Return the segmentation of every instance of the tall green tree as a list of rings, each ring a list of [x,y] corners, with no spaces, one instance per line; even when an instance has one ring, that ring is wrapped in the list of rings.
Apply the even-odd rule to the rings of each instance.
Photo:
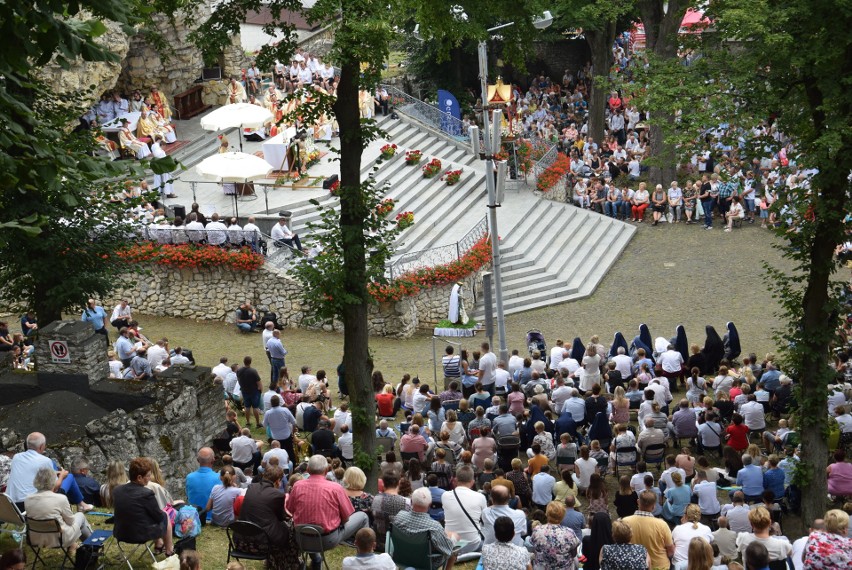
[[[588,101],[588,135],[600,144],[603,140],[606,125],[605,116],[610,69],[612,65],[612,48],[617,33],[629,25],[630,16],[635,12],[632,0],[563,0],[557,4],[558,26],[562,28],[582,28],[583,34],[590,49],[592,68],[594,75]]]
[[[117,214],[101,203],[106,185],[98,181],[128,175],[128,163],[115,163],[91,155],[94,145],[91,135],[68,132],[85,110],[82,98],[70,93],[61,100],[35,78],[35,69],[52,61],[66,68],[78,61],[117,61],[117,56],[98,44],[97,38],[105,32],[104,19],[122,23],[129,34],[135,32],[131,25],[142,21],[142,15],[151,13],[153,3],[120,0],[78,1],[46,0],[10,0],[0,4],[0,31],[5,42],[0,54],[0,175],[0,278],[4,283],[3,300],[14,308],[34,309],[42,323],[60,318],[61,310],[83,306],[88,296],[105,294],[111,288],[112,264],[99,257],[117,234],[115,224],[104,226],[102,218],[116,219]],[[97,228],[101,239],[96,243],[89,243]]]
[[[704,134],[724,122],[730,124],[731,140],[721,142],[732,145],[746,163],[779,150],[778,135],[753,139],[751,128],[772,121],[776,132],[790,139],[789,157],[801,170],[813,173],[801,187],[782,187],[776,206],[784,226],[778,232],[785,239],[784,254],[798,263],[792,275],[772,274],[787,324],[777,337],[785,368],[797,381],[798,406],[795,412],[802,441],[801,467],[797,480],[803,491],[803,517],[806,522],[822,516],[826,506],[827,422],[827,385],[834,379],[830,350],[837,337],[839,284],[834,281],[840,263],[834,253],[850,228],[845,216],[852,210],[852,104],[847,94],[852,80],[852,39],[847,31],[852,23],[852,11],[843,1],[717,0],[706,10],[713,27],[686,47],[698,56],[689,66],[675,60],[652,67],[648,76],[638,79],[648,88],[641,104],[650,108],[652,120],[674,146],[682,162],[706,144]],[[666,116],[677,116],[677,121],[665,121]],[[826,14],[825,18],[813,18],[814,13]]]

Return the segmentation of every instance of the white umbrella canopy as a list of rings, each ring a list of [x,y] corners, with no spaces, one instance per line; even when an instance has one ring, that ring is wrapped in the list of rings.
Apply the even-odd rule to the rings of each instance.
[[[272,112],[262,106],[246,103],[237,103],[223,106],[213,111],[201,119],[200,123],[203,129],[210,131],[217,131],[232,128],[249,128],[258,129],[274,118]]]
[[[219,182],[238,182],[242,183],[266,177],[272,172],[273,168],[263,159],[247,153],[229,152],[228,153],[216,154],[205,159],[196,166],[196,172],[207,179]]]

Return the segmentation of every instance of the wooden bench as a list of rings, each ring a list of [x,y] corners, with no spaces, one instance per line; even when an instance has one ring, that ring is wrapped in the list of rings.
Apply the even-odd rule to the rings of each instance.
[[[175,95],[175,113],[178,119],[183,120],[188,119],[204,112],[213,106],[204,103],[202,97],[203,89],[203,85],[196,85],[179,94]]]

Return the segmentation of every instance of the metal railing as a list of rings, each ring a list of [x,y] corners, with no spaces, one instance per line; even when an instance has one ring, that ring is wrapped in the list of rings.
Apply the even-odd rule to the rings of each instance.
[[[389,85],[382,85],[390,97],[393,108],[416,119],[425,124],[439,131],[444,132],[462,141],[469,141],[469,135],[462,121],[443,111],[437,107],[417,99],[401,90]]]
[[[394,260],[388,263],[386,271],[387,277],[392,280],[404,274],[421,269],[447,264],[460,259],[465,254],[483,237],[488,234],[487,216],[484,217],[461,238],[455,243],[402,254]]]
[[[558,147],[554,145],[534,164],[532,165],[529,175],[536,178],[545,170],[554,163],[558,155]]]

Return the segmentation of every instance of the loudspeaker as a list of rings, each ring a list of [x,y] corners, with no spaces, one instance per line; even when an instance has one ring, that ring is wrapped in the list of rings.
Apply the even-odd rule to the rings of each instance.
[[[180,217],[184,220],[186,220],[186,210],[185,206],[181,205],[175,205],[173,208],[174,213],[174,217]]]
[[[322,188],[327,190],[331,188],[332,184],[333,184],[338,181],[338,174],[334,174],[324,180],[323,183]]]

